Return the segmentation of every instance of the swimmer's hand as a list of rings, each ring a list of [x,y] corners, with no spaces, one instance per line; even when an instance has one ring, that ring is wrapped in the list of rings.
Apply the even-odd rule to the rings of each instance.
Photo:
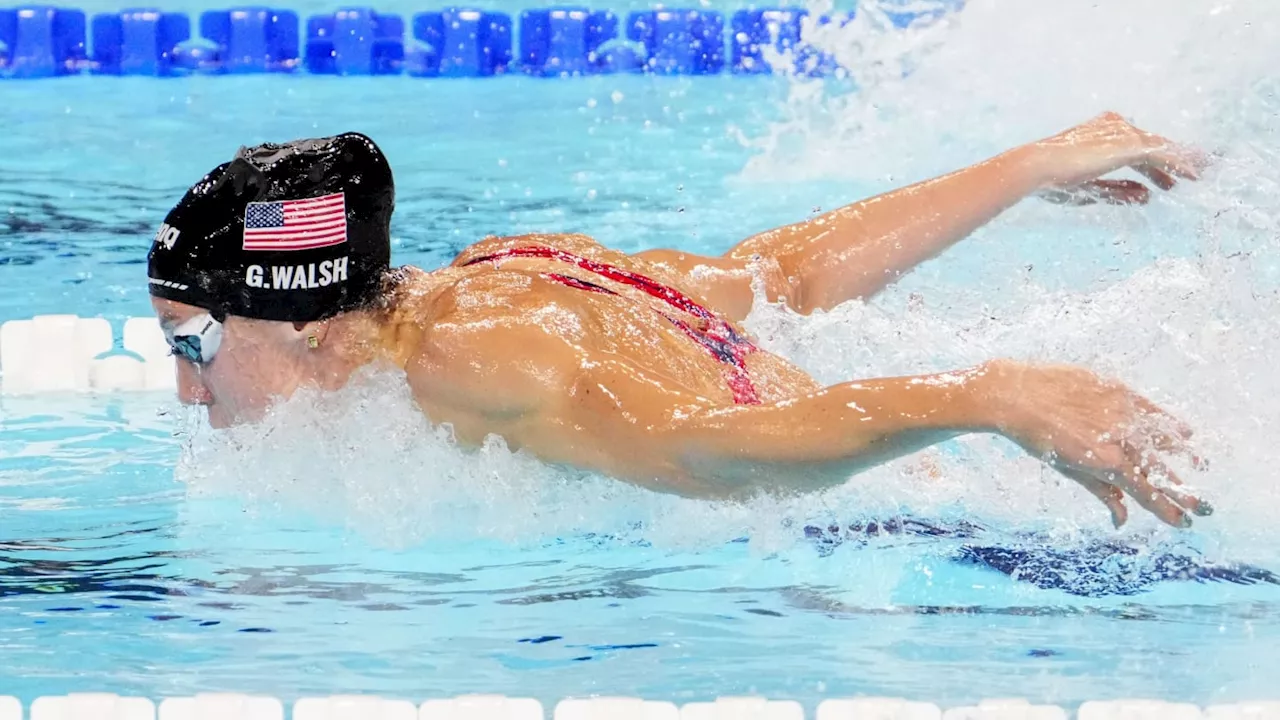
[[[1208,163],[1204,154],[1134,126],[1116,113],[1108,112],[1078,126],[1033,144],[1042,167],[1043,187],[1038,193],[1041,198],[1061,204],[1085,205],[1101,202],[1116,204],[1143,204],[1149,201],[1150,191],[1143,183],[1133,180],[1103,180],[1099,178],[1114,171],[1129,168],[1140,174],[1161,190],[1170,190],[1177,184],[1177,178],[1196,181]]]
[[[1092,205],[1101,202],[1114,205],[1143,205],[1150,201],[1150,190],[1140,182],[1129,180],[1093,180],[1071,188],[1050,188],[1037,193],[1039,198],[1055,204],[1078,206]]]
[[[1083,368],[1064,366],[1035,366],[1000,360],[987,365],[988,391],[1002,412],[997,424],[1002,433],[1098,497],[1109,509],[1116,528],[1126,521],[1125,493],[1165,523],[1177,527],[1188,527],[1192,523],[1187,511],[1205,517],[1213,512],[1210,505],[1182,487],[1183,483],[1160,456],[1183,455],[1199,470],[1206,464],[1192,453],[1189,443],[1192,432],[1187,425],[1123,385],[1102,378]]]

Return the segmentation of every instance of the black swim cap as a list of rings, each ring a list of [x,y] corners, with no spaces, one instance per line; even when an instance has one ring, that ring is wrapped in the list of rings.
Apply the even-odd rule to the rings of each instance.
[[[218,166],[192,187],[166,217],[147,256],[150,294],[231,315],[268,320],[303,322],[320,320],[374,301],[390,262],[390,220],[394,206],[394,184],[388,161],[373,141],[361,134],[348,134],[240,149],[233,160]]]

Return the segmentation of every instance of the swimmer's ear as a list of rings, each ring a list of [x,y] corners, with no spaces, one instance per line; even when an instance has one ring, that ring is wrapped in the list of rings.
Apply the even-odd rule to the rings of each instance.
[[[292,324],[295,331],[305,337],[308,347],[314,349],[324,342],[329,327],[329,323],[321,321],[319,322],[293,322]]]

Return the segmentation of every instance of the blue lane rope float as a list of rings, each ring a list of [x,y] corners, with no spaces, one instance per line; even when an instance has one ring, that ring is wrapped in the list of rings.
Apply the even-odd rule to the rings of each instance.
[[[162,76],[301,72],[324,75],[407,75],[425,77],[488,77],[512,72],[553,77],[632,72],[675,75],[766,74],[776,71],[767,60],[768,47],[787,54],[794,72],[825,76],[838,70],[834,58],[803,43],[801,30],[810,13],[803,9],[742,9],[730,14],[704,9],[660,9],[619,14],[585,7],[556,7],[525,10],[515,18],[505,13],[456,7],[420,12],[407,19],[360,6],[301,19],[293,10],[249,7],[205,11],[196,19],[154,8],[135,8],[87,17],[83,10],[46,6],[0,9],[0,78],[44,78],[77,74]],[[816,26],[850,21],[852,13],[815,17]],[[922,16],[894,12],[889,19],[901,28]]]
[[[0,57],[3,61],[3,72],[5,76],[21,78],[47,77],[78,72],[85,59],[85,15],[82,11],[40,6],[0,11],[0,46],[6,48]]]

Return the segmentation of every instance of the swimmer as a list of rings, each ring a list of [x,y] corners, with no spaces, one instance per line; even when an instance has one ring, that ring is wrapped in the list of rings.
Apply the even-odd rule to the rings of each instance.
[[[606,475],[657,491],[701,498],[739,498],[758,492],[810,492],[837,485],[862,470],[966,433],[994,433],[1009,438],[1104,502],[1117,528],[1127,520],[1126,496],[1167,524],[1183,528],[1212,510],[1169,469],[1168,460],[1179,455],[1195,463],[1188,426],[1127,387],[1083,368],[999,359],[931,375],[856,379],[824,387],[798,367],[763,349],[738,326],[751,309],[756,281],[769,299],[804,315],[871,296],[1029,195],[1057,202],[1145,203],[1150,191],[1141,182],[1100,179],[1115,170],[1132,168],[1162,190],[1199,175],[1201,157],[1110,112],[1053,136],[1012,149],[975,165],[747,238],[721,256],[707,257],[663,248],[626,255],[579,234],[549,234],[486,238],[466,248],[447,266],[433,271],[390,266],[390,230],[395,188],[389,162],[371,139],[356,133],[245,148],[197,182],[167,215],[148,254],[149,285],[155,312],[175,355],[179,398],[206,407],[213,428],[255,421],[275,402],[305,385],[337,390],[361,367],[378,364],[402,370],[418,405],[432,423],[449,423],[460,445],[475,447],[491,434],[546,461]]]

